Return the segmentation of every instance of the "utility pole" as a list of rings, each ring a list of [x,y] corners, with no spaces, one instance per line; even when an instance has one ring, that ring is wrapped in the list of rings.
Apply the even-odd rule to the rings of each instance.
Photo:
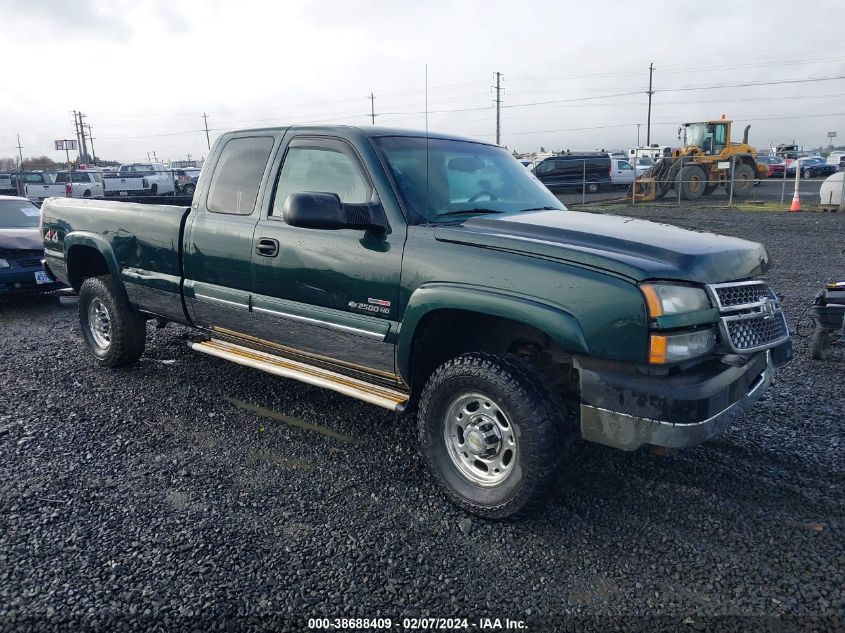
[[[77,143],[78,158],[78,162],[82,163],[81,159],[82,157],[81,153],[82,149],[82,145],[79,126],[78,113],[74,109],[73,113],[74,119],[74,124]]]
[[[371,112],[369,116],[370,116],[372,121],[372,125],[375,125],[375,119],[376,115],[374,109],[374,95],[371,91],[371,96],[370,94],[369,98],[371,102]]]
[[[207,122],[208,115],[205,113],[201,116],[203,116],[205,128],[205,133],[206,133],[208,149],[210,149],[210,142],[209,131],[208,127]]]
[[[88,153],[86,138],[86,135],[84,127],[83,119],[87,118],[80,110],[78,114],[79,118],[79,127],[81,136],[82,144],[82,156],[86,162],[90,160],[90,156]]]
[[[17,135],[17,139],[18,143],[17,147],[19,151],[19,157],[20,161],[19,166],[19,171],[23,171],[23,166],[22,147],[21,145],[19,133]]]
[[[157,159],[156,151],[154,151],[152,152],[153,158],[153,162],[158,162]]]
[[[652,83],[654,67],[652,62],[649,67],[649,79],[648,100],[648,108],[647,131],[647,146],[651,147],[650,146],[650,126],[651,118],[652,100],[652,96],[654,92],[652,88]]]
[[[637,123],[637,147],[640,147],[640,133],[641,123]]]
[[[96,158],[96,154],[94,146],[94,138],[92,134],[92,127],[90,124],[86,124],[88,131],[88,136],[91,143],[91,152],[92,156],[91,157],[94,164],[96,165],[97,161]]]
[[[502,74],[499,72],[495,72],[496,82],[495,91],[496,89],[496,97],[495,101],[496,105],[496,144],[500,145],[500,133],[501,129],[500,124],[501,96],[501,80]]]

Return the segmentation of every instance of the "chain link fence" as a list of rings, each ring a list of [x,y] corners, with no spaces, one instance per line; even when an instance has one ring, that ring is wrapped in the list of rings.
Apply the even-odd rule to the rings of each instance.
[[[722,160],[707,156],[666,156],[655,158],[619,157],[597,154],[586,158],[567,155],[553,156],[527,167],[567,205],[587,205],[594,203],[662,204],[675,206],[722,207],[737,207],[748,204],[770,209],[789,208],[797,187],[803,207],[842,211],[845,200],[845,179],[841,176],[822,186],[833,174],[842,173],[843,165],[832,165],[822,161],[784,163],[772,157],[739,155]]]
[[[32,171],[0,173],[0,195],[9,195],[25,197],[40,205],[48,197],[60,197],[103,199],[112,199],[141,202],[155,201],[164,204],[189,204],[197,185],[200,169],[196,167],[167,168],[144,165],[127,165],[112,169],[91,168],[50,171]]]

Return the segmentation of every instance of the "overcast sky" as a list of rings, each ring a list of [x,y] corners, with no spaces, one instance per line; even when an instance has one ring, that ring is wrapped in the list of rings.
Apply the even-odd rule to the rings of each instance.
[[[208,152],[201,114],[207,113],[212,140],[227,129],[312,122],[369,125],[370,93],[375,93],[376,124],[423,129],[425,125],[425,63],[428,67],[429,129],[495,141],[494,71],[503,73],[502,144],[517,150],[623,148],[637,144],[637,122],[645,145],[649,62],[655,62],[652,143],[675,144],[679,123],[728,115],[742,125],[752,123],[751,141],[759,147],[793,139],[811,148],[827,143],[827,131],[837,131],[845,144],[845,50],[842,37],[845,0],[692,3],[606,0],[602,2],[446,1],[265,2],[217,0],[0,0],[0,41],[4,43],[3,87],[0,91],[0,157],[15,155],[19,132],[25,156],[65,157],[51,148],[53,139],[73,138],[72,109],[85,112],[99,157],[124,161],[141,160],[154,151],[160,160],[199,157]]]

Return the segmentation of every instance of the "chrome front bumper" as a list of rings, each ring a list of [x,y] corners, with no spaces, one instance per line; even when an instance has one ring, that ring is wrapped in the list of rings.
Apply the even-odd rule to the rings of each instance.
[[[581,404],[581,434],[584,439],[628,451],[636,450],[643,445],[651,445],[674,448],[681,448],[695,446],[718,434],[753,404],[774,383],[775,365],[768,350],[765,354],[765,366],[759,375],[751,377],[744,395],[720,411],[701,420],[679,422],[642,417],[590,404]]]

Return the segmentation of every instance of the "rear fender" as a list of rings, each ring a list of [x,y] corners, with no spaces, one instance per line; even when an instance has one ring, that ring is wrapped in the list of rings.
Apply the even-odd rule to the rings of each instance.
[[[126,290],[120,274],[120,268],[112,247],[105,238],[98,234],[81,231],[73,231],[65,236],[63,243],[68,280],[71,281],[76,276],[71,268],[73,260],[72,254],[75,247],[88,247],[98,252],[103,258],[110,274],[113,279],[116,291],[126,300]]]
[[[546,334],[565,351],[574,354],[588,354],[589,350],[581,327],[575,317],[559,308],[542,303],[532,298],[502,293],[491,289],[460,284],[432,283],[421,287],[413,292],[406,308],[399,333],[397,348],[397,366],[401,377],[410,384],[412,368],[413,343],[418,326],[424,317],[434,311],[446,309],[458,310],[505,318],[532,326]]]

